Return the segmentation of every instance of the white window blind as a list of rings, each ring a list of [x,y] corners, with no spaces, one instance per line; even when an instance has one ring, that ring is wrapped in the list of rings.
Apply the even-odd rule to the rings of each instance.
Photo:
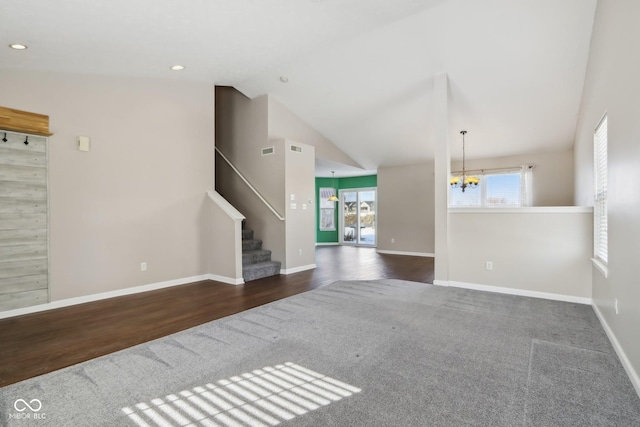
[[[481,179],[478,188],[467,188],[463,194],[460,188],[450,187],[449,206],[454,207],[522,207],[531,206],[532,180],[532,166],[524,165],[525,166],[495,170],[490,173],[483,171],[472,171],[468,173]],[[459,176],[459,173],[455,173],[451,176]]]
[[[594,182],[595,186],[594,191],[594,257],[606,265],[608,261],[608,230],[607,207],[607,142],[608,138],[607,121],[606,113],[594,131]]]
[[[521,179],[519,171],[518,173],[509,173],[485,175],[484,178],[486,192],[485,203],[486,207],[520,207],[520,194],[521,188],[520,181]]]

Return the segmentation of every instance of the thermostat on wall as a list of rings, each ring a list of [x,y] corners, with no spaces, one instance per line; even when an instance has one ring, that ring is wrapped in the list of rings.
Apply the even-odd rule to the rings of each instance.
[[[79,136],[78,139],[78,150],[81,151],[86,151],[86,152],[90,151],[90,138],[86,136]]]

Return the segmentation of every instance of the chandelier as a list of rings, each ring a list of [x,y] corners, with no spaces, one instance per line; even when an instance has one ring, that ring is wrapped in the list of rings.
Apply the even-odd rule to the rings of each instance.
[[[478,186],[480,181],[479,177],[473,176],[467,176],[465,165],[465,135],[468,131],[463,130],[459,133],[462,134],[463,159],[462,166],[462,172],[461,176],[455,177],[450,178],[450,183],[451,187],[456,188],[460,187],[462,190],[463,193],[467,187],[474,188]]]
[[[335,193],[335,171],[331,170],[332,176],[332,187],[334,188],[334,192],[328,199],[328,201],[334,202],[339,201]]]

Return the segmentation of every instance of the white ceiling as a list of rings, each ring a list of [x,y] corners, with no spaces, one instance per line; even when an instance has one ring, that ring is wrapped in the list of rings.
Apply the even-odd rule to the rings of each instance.
[[[460,129],[467,129],[467,157],[474,158],[571,149],[579,109],[595,8],[597,0],[127,0],[92,1],[80,0],[1,0],[0,5],[0,43],[24,43],[30,47],[25,52],[0,47],[0,68],[9,68],[154,77],[203,81],[234,86],[250,97],[270,93],[341,148],[366,169],[421,162],[434,157],[431,130],[433,76],[446,71],[450,82],[450,112],[452,157],[461,157]],[[180,73],[168,69],[175,63],[188,67]],[[279,76],[289,77],[289,83],[280,83]]]

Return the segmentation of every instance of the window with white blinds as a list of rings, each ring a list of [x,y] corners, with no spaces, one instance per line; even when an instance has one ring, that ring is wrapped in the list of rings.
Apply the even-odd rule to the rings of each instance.
[[[531,166],[523,166],[521,167],[513,168],[496,171],[492,173],[477,173],[477,171],[471,171],[473,176],[480,178],[480,182],[477,188],[467,188],[463,194],[460,188],[450,187],[450,192],[449,205],[452,207],[520,207],[531,206]],[[455,172],[452,176],[459,176]]]
[[[595,186],[594,191],[594,258],[595,258],[606,265],[608,261],[608,230],[607,207],[607,142],[608,138],[607,133],[607,116],[606,113],[594,131],[594,182]]]

